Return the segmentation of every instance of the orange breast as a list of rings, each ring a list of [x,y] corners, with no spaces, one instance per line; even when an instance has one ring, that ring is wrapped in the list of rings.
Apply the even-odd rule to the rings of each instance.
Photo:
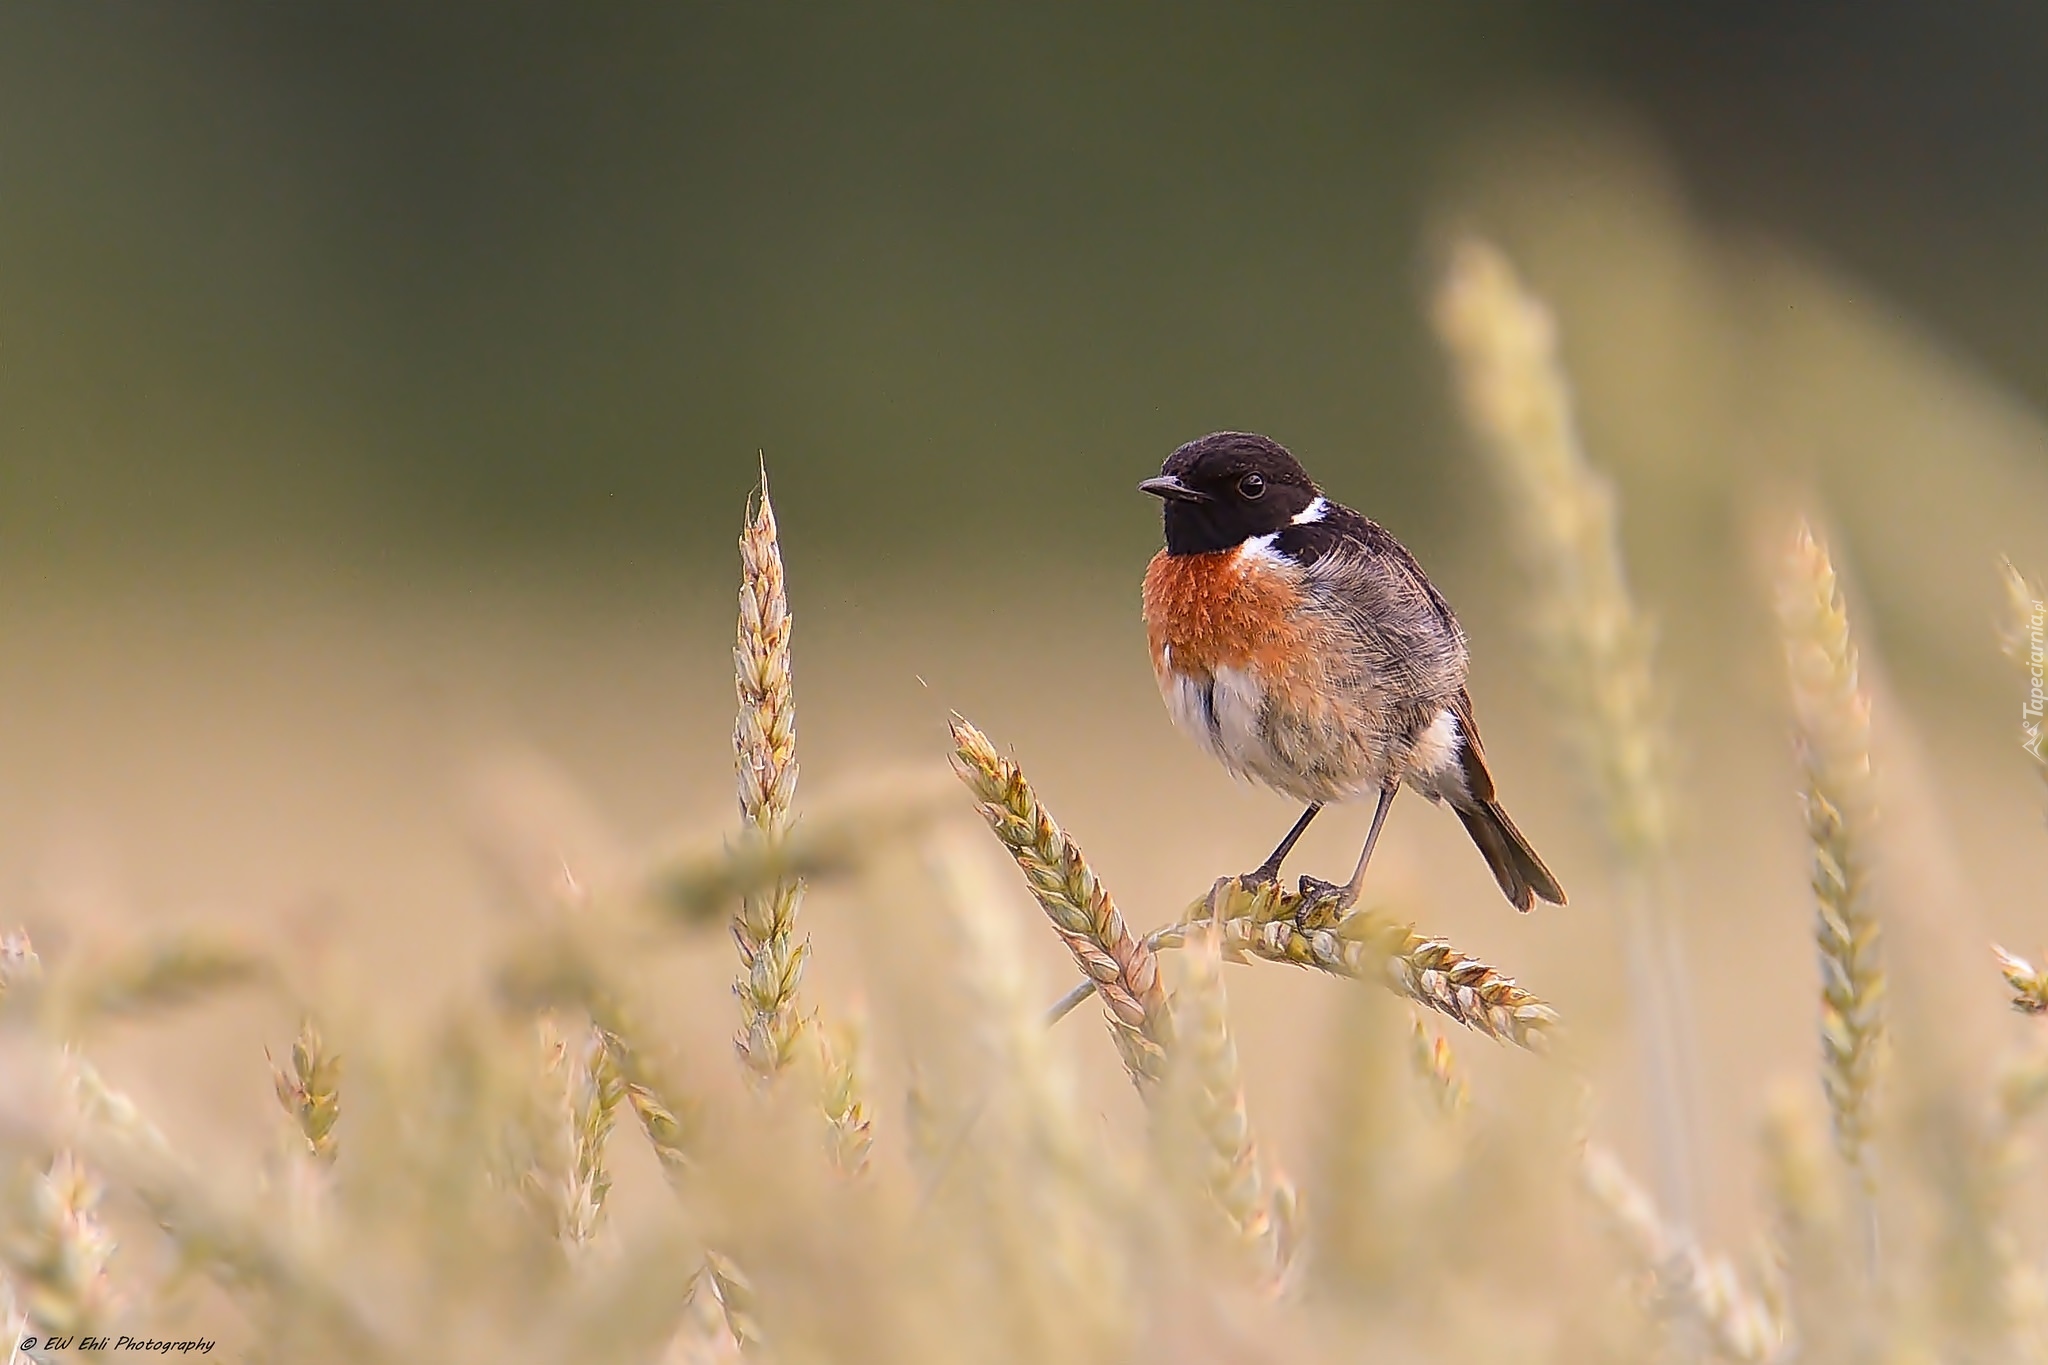
[[[1305,643],[1295,609],[1299,592],[1298,572],[1264,557],[1246,555],[1234,550],[1174,557],[1161,550],[1148,565],[1143,587],[1143,608],[1152,660],[1157,672],[1210,677],[1220,668],[1249,666],[1272,684],[1294,675]]]

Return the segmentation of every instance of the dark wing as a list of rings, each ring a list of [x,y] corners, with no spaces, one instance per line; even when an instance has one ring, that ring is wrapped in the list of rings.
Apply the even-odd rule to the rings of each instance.
[[[1463,687],[1467,663],[1465,638],[1449,606],[1408,550],[1390,533],[1366,517],[1332,502],[1321,519],[1281,531],[1277,548],[1305,567],[1311,610],[1327,616],[1344,641],[1347,670],[1357,673],[1357,681],[1401,702],[1447,704]]]
[[[1450,705],[1458,724],[1461,740],[1458,756],[1467,793],[1473,802],[1484,803],[1495,800],[1495,787],[1485,760],[1483,746],[1469,694],[1462,687]]]

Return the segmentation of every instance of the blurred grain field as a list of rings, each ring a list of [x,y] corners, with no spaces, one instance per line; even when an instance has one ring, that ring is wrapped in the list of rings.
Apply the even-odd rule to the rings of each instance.
[[[2021,679],[1997,649],[2000,553],[2038,574],[2048,563],[2048,427],[1866,290],[1785,248],[1698,222],[1648,151],[1631,139],[1568,121],[1476,140],[1442,177],[1443,226],[1493,231],[1554,309],[1591,459],[1615,481],[1631,589],[1656,626],[1658,695],[1675,754],[1677,915],[1697,1043],[1698,1241],[1735,1253],[1770,1230],[1759,1133],[1776,1094],[1818,1096],[1813,908],[1770,579],[1796,514],[1812,516],[1836,552],[1874,700],[1882,849],[1876,881],[1905,1077],[1940,1077],[1942,1097],[1990,1095],[1999,1059],[2031,1046],[2037,1022],[2011,1012],[1988,944],[2048,945],[2043,792],[2017,745]],[[708,543],[651,566],[393,569],[321,558],[219,562],[176,578],[21,582],[0,597],[0,890],[47,960],[179,925],[242,933],[393,1035],[482,998],[508,921],[506,882],[566,867],[618,868],[680,834],[731,831],[731,562]],[[1131,491],[1165,451],[1128,450],[1050,488],[1020,470],[1010,498],[963,510],[974,531],[941,565],[808,547],[833,508],[781,484],[805,804],[881,771],[942,772],[956,710],[999,738],[1140,930],[1174,917],[1219,874],[1254,864],[1293,815],[1277,797],[1234,786],[1165,724],[1144,658],[1135,597],[1155,514]],[[1505,801],[1571,891],[1572,905],[1517,917],[1443,811],[1399,803],[1374,866],[1371,897],[1517,977],[1564,1016],[1592,1097],[1587,1123],[1646,1180],[1655,1143],[1629,1027],[1625,961],[1597,823],[1561,755],[1560,719],[1538,683],[1527,578],[1508,549],[1510,510],[1460,432],[1448,378],[1434,404],[1429,487],[1404,534],[1457,606],[1473,639],[1474,689]],[[266,1049],[281,1056],[299,1022],[268,997],[244,995],[96,1033],[86,1050],[107,1077],[207,1169],[252,1171],[279,1143]],[[808,1002],[870,1021],[876,1165],[903,1164],[920,1019],[904,977],[942,953],[929,899],[824,884],[804,902]],[[1364,986],[1255,964],[1225,971],[1246,1097],[1266,1158],[1305,1176],[1346,1133],[1331,1097]],[[733,950],[710,932],[663,949],[650,992],[690,1079],[718,1107],[750,1102],[731,1056]],[[1445,1029],[1488,1135],[1555,1130],[1543,1068],[1561,1066]],[[979,863],[1047,1004],[1074,981],[1074,967],[961,793],[943,838]],[[1086,1141],[1142,1145],[1143,1109],[1090,1008],[1050,1035],[1079,1071]],[[1445,1343],[1442,1360],[1522,1335],[1536,1359],[1590,1359],[1597,1331],[1556,1329],[1476,1288],[1444,1300],[1504,1320]],[[1110,544],[1061,556],[1033,529],[1069,496],[1124,499]],[[1298,453],[1336,497],[1375,511],[1373,434]],[[1164,1328],[1143,1359],[1322,1359],[1305,1340],[1178,1340]],[[1291,866],[1328,873],[1351,858],[1365,811],[1319,823]],[[629,1227],[662,1178],[620,1127],[614,1205]],[[736,449],[704,487],[738,529],[756,452]],[[193,1309],[209,1334],[246,1342],[248,1322],[218,1294]],[[148,1257],[146,1220],[131,1220],[122,1257]],[[1436,256],[1418,246],[1417,329]],[[2040,1213],[2038,1178],[2009,1210]]]

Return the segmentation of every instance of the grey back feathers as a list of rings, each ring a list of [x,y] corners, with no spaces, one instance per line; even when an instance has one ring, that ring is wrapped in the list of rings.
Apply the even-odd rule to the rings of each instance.
[[[1390,533],[1354,511],[1332,503],[1317,522],[1288,528],[1279,538],[1277,548],[1304,564],[1312,609],[1330,617],[1358,671],[1355,680],[1379,692],[1392,709],[1414,706],[1432,715],[1462,692],[1469,663],[1465,638],[1449,606],[1408,551]]]

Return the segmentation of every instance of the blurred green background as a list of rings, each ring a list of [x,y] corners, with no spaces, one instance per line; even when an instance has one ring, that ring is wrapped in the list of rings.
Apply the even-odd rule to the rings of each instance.
[[[930,564],[995,529],[1027,555],[1127,562],[1150,533],[1129,485],[1181,439],[1221,426],[1249,426],[1354,462],[1356,496],[1410,521],[1451,516],[1432,495],[1452,432],[1420,311],[1424,233],[1457,152],[1483,130],[1589,98],[1662,140],[1705,215],[1787,235],[1902,300],[2025,394],[2048,395],[2038,170],[2048,97],[2026,71],[2048,25],[2030,6],[1864,6],[1851,26],[1820,4],[1070,5],[85,5],[6,0],[0,18],[0,555],[63,572],[291,554],[356,561],[547,557],[551,564],[722,553],[757,450],[765,452],[808,545],[871,563]]]

